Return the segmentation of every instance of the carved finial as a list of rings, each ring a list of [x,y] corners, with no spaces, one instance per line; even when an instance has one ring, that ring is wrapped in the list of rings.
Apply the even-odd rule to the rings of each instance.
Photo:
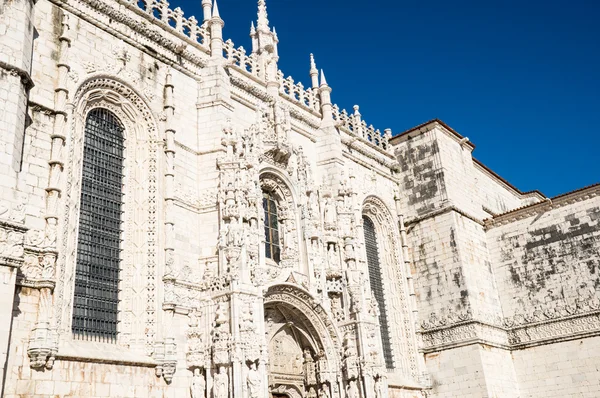
[[[359,111],[359,107],[358,105],[354,105],[353,107],[354,111],[354,115],[358,115],[359,116],[361,115]]]
[[[314,56],[311,52],[310,57],[310,61],[311,69],[311,73],[313,70],[317,70],[315,61]]]
[[[258,23],[257,28],[258,30],[269,31],[269,25],[268,16],[266,8],[266,4],[265,0],[258,0]]]
[[[256,31],[255,26],[253,21],[251,22],[251,26],[250,35],[252,36],[256,34]]]

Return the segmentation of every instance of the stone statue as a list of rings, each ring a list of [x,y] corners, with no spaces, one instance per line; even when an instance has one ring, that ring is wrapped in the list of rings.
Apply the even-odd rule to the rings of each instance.
[[[216,398],[227,398],[229,391],[229,377],[226,370],[225,366],[220,366],[218,373],[214,376],[213,397]]]
[[[227,303],[223,302],[220,302],[216,310],[216,314],[215,321],[217,328],[220,328],[227,324],[229,320],[228,318]]]
[[[318,396],[320,398],[331,398],[329,393],[327,384],[325,383],[323,383],[319,391]]]
[[[249,398],[257,398],[260,396],[261,386],[261,377],[258,371],[255,363],[251,363],[247,378],[248,394]]]
[[[327,224],[331,224],[331,225],[335,224],[336,219],[336,215],[335,213],[336,211],[331,198],[327,197],[325,201],[324,212],[324,222]]]
[[[383,388],[382,377],[379,377],[375,379],[374,390],[375,394],[375,398],[383,398]]]
[[[350,380],[348,385],[347,388],[347,398],[359,398],[359,392],[356,380]]]
[[[241,331],[252,330],[254,329],[254,313],[253,308],[251,303],[246,304],[248,305],[243,305],[242,308],[241,316],[240,329]]]
[[[192,379],[191,392],[191,398],[205,398],[205,392],[206,384],[204,376],[202,373],[200,368],[196,368]]]

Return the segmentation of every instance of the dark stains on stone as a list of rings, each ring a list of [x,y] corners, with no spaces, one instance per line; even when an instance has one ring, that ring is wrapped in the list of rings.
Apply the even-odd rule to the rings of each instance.
[[[454,282],[458,288],[462,287],[464,283],[464,280],[461,267],[456,271],[458,272],[453,273],[453,277],[452,278]]]
[[[587,280],[590,287],[594,285],[595,289],[600,288],[600,266],[598,258],[600,257],[600,208],[596,207],[566,215],[561,222],[526,232],[522,235],[509,237],[503,235],[501,239],[507,243],[501,251],[502,261],[508,264],[508,269],[512,283],[527,290],[530,295],[544,294],[547,300],[553,301],[558,286],[569,286],[573,288],[576,280]],[[519,240],[525,244],[520,245],[516,244]]]
[[[440,191],[445,191],[444,174],[443,170],[434,161],[436,154],[440,151],[436,141],[425,141],[425,135],[414,140],[407,141],[406,147],[400,150],[397,156],[401,171],[405,174],[403,180],[404,189],[407,193],[409,205],[416,207],[417,214],[421,215],[429,212],[435,209],[437,205],[432,201],[439,195]]]
[[[460,301],[463,307],[467,307],[468,305],[468,298],[469,294],[468,290],[461,290],[460,293],[461,296]]]
[[[508,268],[510,273],[512,282],[516,285],[520,286],[522,283],[521,276],[517,269],[518,265],[516,262],[512,262]]]

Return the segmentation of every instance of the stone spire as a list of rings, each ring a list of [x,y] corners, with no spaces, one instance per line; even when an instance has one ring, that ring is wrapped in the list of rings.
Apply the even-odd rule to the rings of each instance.
[[[258,22],[257,26],[258,30],[266,32],[270,32],[268,16],[266,6],[266,1],[264,0],[258,0]]]
[[[224,24],[223,20],[220,17],[217,1],[218,0],[214,0],[212,11],[212,16],[209,21],[209,25],[211,34],[211,54],[213,58],[217,58],[222,57],[223,45],[223,38],[222,31]]]
[[[314,56],[311,52],[310,57],[310,70],[311,84],[313,89],[315,89],[319,87],[319,80],[318,78],[319,72],[316,66]]]
[[[333,124],[333,117],[332,111],[333,109],[331,101],[331,92],[333,90],[329,87],[325,77],[324,71],[321,68],[321,72],[319,92],[321,99],[322,120],[325,125]]]
[[[212,11],[212,17],[215,18],[220,18],[219,10],[218,7],[217,0],[214,0],[214,3]]]
[[[253,47],[253,53],[261,54],[266,52],[277,57],[277,49],[278,39],[275,30],[271,30],[267,16],[266,5],[265,0],[258,0],[258,18],[256,30],[252,24],[250,36],[252,37]]]
[[[252,41],[252,53],[257,56],[261,72],[261,78],[266,80],[269,91],[272,95],[276,95],[279,86],[278,79],[278,39],[275,30],[271,30],[267,17],[266,4],[265,0],[258,0],[258,20],[255,30],[252,25],[250,34]]]

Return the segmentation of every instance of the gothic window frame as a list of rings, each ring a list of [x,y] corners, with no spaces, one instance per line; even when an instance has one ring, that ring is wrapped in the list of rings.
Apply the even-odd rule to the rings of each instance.
[[[301,257],[299,230],[299,221],[296,209],[295,194],[289,181],[283,176],[285,174],[274,168],[269,167],[262,170],[259,175],[261,191],[269,193],[272,196],[277,207],[278,217],[278,230],[280,250],[280,260],[278,263],[266,257],[265,248],[265,239],[264,232],[261,232],[261,241],[262,247],[261,252],[266,264],[280,268],[300,266],[302,264]],[[264,214],[261,214],[261,229],[264,225]],[[294,239],[290,249],[290,242],[285,239]]]
[[[123,192],[126,139],[125,127],[117,115],[103,107],[92,107],[85,118],[81,187],[76,260],[75,269],[75,284],[71,328],[74,339],[115,343],[117,338],[118,327],[120,271],[122,258],[123,234]],[[99,200],[98,192],[93,191],[101,187],[106,194]],[[92,125],[95,117],[96,126]]]
[[[121,254],[117,334],[116,341],[107,345],[105,349],[121,350],[129,346],[132,338],[142,345],[134,347],[151,353],[157,331],[156,318],[160,305],[155,293],[159,258],[158,239],[148,239],[157,235],[162,203],[157,195],[161,175],[160,171],[159,145],[157,117],[152,112],[141,94],[118,77],[102,74],[95,74],[82,81],[75,90],[64,129],[68,144],[65,165],[64,211],[63,228],[58,243],[60,247],[55,292],[57,338],[68,341],[84,350],[91,341],[77,339],[72,332],[76,261],[80,208],[82,168],[85,123],[88,113],[95,108],[109,109],[123,123],[126,142],[123,177],[122,240],[128,242],[136,240],[138,249],[129,244],[123,244]],[[136,310],[144,312],[144,321],[134,322],[135,302],[147,302],[143,309]],[[134,274],[139,274],[146,289],[135,289]]]
[[[263,197],[263,209],[264,224],[265,258],[279,264],[281,259],[281,239],[279,225],[279,215],[276,196],[273,192],[262,189]]]
[[[407,277],[399,244],[400,238],[396,219],[389,210],[389,206],[379,197],[369,194],[363,201],[362,216],[367,216],[373,222],[378,242],[381,270],[383,281],[383,294],[385,300],[392,348],[391,352],[394,363],[393,369],[387,369],[391,372],[399,372],[418,377],[417,351],[416,342],[411,338],[414,334],[411,306],[409,301]],[[366,262],[366,249],[362,254]]]
[[[369,277],[369,286],[373,296],[377,303],[379,311],[378,317],[382,347],[386,367],[389,371],[395,369],[394,354],[389,318],[389,314],[385,291],[384,274],[382,258],[380,250],[380,238],[375,227],[375,223],[369,215],[363,214],[362,218],[364,237],[364,245],[366,254],[367,266]]]

